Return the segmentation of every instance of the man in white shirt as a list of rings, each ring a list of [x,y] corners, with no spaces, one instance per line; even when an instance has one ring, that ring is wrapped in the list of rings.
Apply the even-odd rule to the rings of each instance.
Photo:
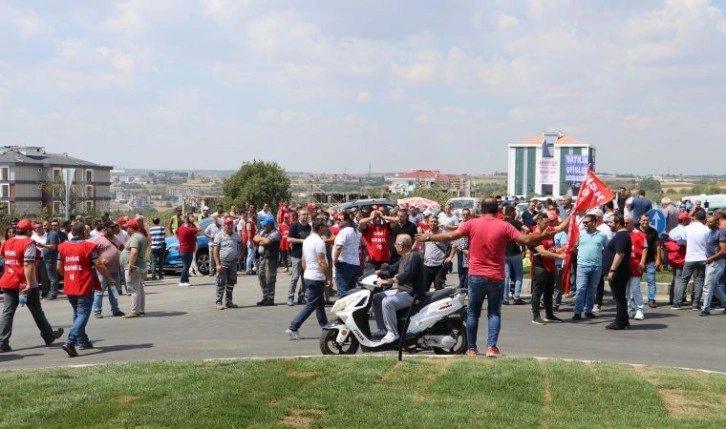
[[[673,309],[679,309],[683,302],[683,296],[692,275],[695,275],[692,304],[692,309],[697,311],[700,310],[700,301],[703,289],[705,279],[706,259],[706,242],[710,229],[705,225],[706,213],[703,209],[694,213],[694,221],[684,228],[682,240],[686,247],[685,263],[683,269],[680,282],[675,292]]]
[[[347,212],[341,214],[341,228],[334,241],[333,260],[335,268],[336,288],[339,297],[344,295],[350,290],[356,287],[356,281],[359,275],[360,269],[360,235],[353,224],[353,214]]]
[[[459,223],[458,218],[453,211],[453,204],[446,204],[443,211],[438,214],[439,225],[445,232],[449,230],[456,230]]]
[[[210,222],[203,232],[205,236],[209,239],[209,243],[213,242],[217,233],[222,229],[218,226],[216,222]],[[209,276],[216,276],[216,266],[214,262],[213,258],[209,258]]]
[[[327,260],[327,254],[325,242],[321,236],[326,231],[327,227],[324,219],[316,218],[312,223],[312,230],[309,236],[302,241],[302,258],[301,263],[304,271],[303,276],[303,281],[305,285],[305,307],[295,316],[286,332],[292,340],[300,340],[299,329],[306,319],[315,311],[320,328],[325,326],[328,322],[325,309],[324,289],[332,285],[332,275]]]

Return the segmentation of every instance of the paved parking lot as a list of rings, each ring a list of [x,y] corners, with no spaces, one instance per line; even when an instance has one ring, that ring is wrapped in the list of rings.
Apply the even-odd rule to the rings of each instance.
[[[104,303],[104,319],[90,319],[87,331],[97,350],[81,351],[79,357],[70,360],[60,346],[60,341],[52,347],[45,347],[28,311],[21,307],[16,316],[11,345],[15,351],[0,355],[0,368],[20,368],[135,361],[320,355],[318,341],[320,330],[313,315],[301,329],[302,341],[289,341],[284,331],[299,308],[285,305],[289,274],[279,272],[278,277],[277,307],[256,307],[260,294],[256,277],[240,275],[234,300],[240,309],[215,310],[213,278],[207,277],[192,278],[193,288],[178,288],[176,278],[168,277],[163,281],[147,282],[147,317],[132,319],[110,317],[108,302]],[[613,306],[607,306],[600,319],[577,323],[549,324],[545,326],[532,325],[528,306],[509,306],[503,308],[503,324],[499,347],[506,356],[537,356],[652,364],[722,371],[726,371],[723,328],[726,324],[726,316],[715,310],[710,317],[699,317],[697,312],[688,310],[674,311],[665,306],[647,312],[645,320],[632,323],[633,330],[613,332],[603,329],[614,317]],[[47,316],[53,326],[68,329],[71,321],[71,306],[62,298],[57,301],[42,303]],[[483,348],[486,335],[484,315],[480,324],[479,347]],[[121,296],[121,310],[128,311],[130,296]],[[564,307],[559,317],[570,318],[572,307]]]

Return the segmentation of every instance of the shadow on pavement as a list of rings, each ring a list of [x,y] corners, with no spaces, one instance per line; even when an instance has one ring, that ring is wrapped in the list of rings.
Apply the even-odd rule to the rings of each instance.
[[[122,344],[110,346],[97,347],[90,353],[84,353],[84,355],[89,356],[101,354],[105,353],[122,351],[126,350],[145,349],[153,348],[155,344],[151,343],[144,343],[140,344]]]
[[[10,353],[3,353],[5,354],[0,354],[0,362],[5,362],[9,361],[22,359],[27,356],[18,354]],[[39,356],[37,355],[32,355],[35,356]]]
[[[149,312],[145,313],[146,317],[170,317],[186,315],[187,313],[188,312],[178,311],[155,311],[153,312]]]
[[[631,330],[657,330],[664,329],[668,328],[668,325],[664,324],[652,323],[631,323],[630,326],[631,326]]]

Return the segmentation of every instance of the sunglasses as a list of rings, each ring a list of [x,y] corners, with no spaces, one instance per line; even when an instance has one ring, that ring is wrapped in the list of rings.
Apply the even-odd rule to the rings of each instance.
[[[592,223],[593,222],[587,221],[583,221],[582,224],[584,225],[588,225]]]

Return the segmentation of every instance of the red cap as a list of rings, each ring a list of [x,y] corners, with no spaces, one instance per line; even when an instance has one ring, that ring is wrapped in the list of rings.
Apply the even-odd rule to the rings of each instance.
[[[682,212],[678,215],[678,219],[679,221],[683,221],[689,219],[691,218],[687,212]]]
[[[17,223],[16,228],[22,230],[29,230],[34,229],[34,223],[27,219],[22,219]]]
[[[307,209],[312,210],[316,209],[316,205],[312,202],[307,204]]]
[[[226,217],[225,216],[224,223],[226,224],[230,223],[234,223],[235,218],[230,216]]]
[[[126,221],[126,226],[128,227],[137,228],[139,227],[138,223],[135,219],[131,219]]]
[[[122,225],[127,223],[129,219],[128,216],[120,216],[116,221],[115,223]]]

